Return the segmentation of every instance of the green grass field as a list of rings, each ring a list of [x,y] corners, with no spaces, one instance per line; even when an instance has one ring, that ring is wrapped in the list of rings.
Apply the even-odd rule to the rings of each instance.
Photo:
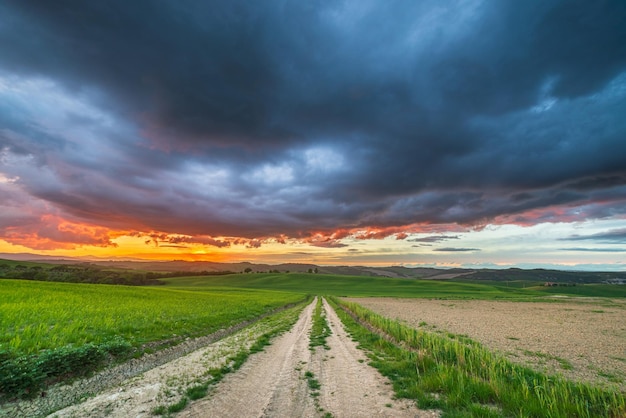
[[[60,378],[86,374],[103,366],[111,357],[121,360],[133,355],[140,355],[146,348],[145,343],[177,343],[186,338],[209,334],[220,329],[248,320],[252,320],[276,308],[304,300],[303,294],[251,289],[218,289],[194,291],[174,289],[43,282],[0,279],[0,376],[0,398],[31,397],[47,383]]]
[[[256,317],[271,309],[301,300],[303,296],[299,294],[251,289],[219,289],[195,291],[173,289],[41,282],[13,280],[0,280],[0,327],[3,331],[0,337],[0,350],[8,351],[15,355],[33,354],[43,349],[52,349],[71,344],[100,343],[119,336],[135,345],[170,338],[175,335],[180,338],[208,334],[220,328]]]
[[[233,287],[251,289],[279,290],[322,295],[359,297],[375,296],[468,299],[495,299],[526,300],[558,294],[577,296],[610,297],[626,297],[626,286],[590,284],[571,287],[549,287],[537,286],[536,282],[522,282],[516,281],[514,285],[501,282],[485,282],[443,281],[408,279],[397,279],[374,277],[348,276],[298,273],[252,273],[220,276],[181,277],[162,279],[169,287],[192,290]]]

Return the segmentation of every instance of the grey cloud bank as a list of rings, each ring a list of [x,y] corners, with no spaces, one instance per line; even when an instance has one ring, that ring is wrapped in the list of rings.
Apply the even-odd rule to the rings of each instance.
[[[162,1],[131,2],[35,1],[4,1],[0,6],[0,163],[2,208],[0,235],[5,239],[17,230],[63,242],[81,234],[70,230],[65,238],[37,230],[57,218],[123,230],[248,238],[330,236],[335,230],[373,227],[394,228],[417,224],[478,227],[490,223],[529,224],[626,217],[626,3],[622,1],[357,1],[326,2]],[[344,246],[336,239],[311,239],[312,245],[335,248]],[[91,241],[96,245],[109,245],[105,235]],[[447,248],[438,251],[476,251],[470,248]],[[453,237],[421,239],[432,243]]]

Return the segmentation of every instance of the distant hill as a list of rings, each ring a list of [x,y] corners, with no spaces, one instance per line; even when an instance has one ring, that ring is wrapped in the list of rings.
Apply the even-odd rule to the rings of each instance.
[[[574,284],[595,283],[599,283],[619,279],[623,280],[626,279],[626,272],[599,272],[577,271],[565,271],[559,270],[537,269],[527,270],[516,268],[511,268],[504,270],[494,270],[490,269],[478,270],[464,276],[463,278],[469,280],[494,281],[508,281],[523,280],[538,281],[546,283],[570,283]]]
[[[180,260],[168,261],[151,261],[132,259],[119,259],[109,260],[92,257],[76,258],[63,258],[24,253],[17,254],[0,253],[0,259],[23,261],[42,262],[52,264],[64,264],[79,265],[84,267],[93,266],[109,269],[138,270],[145,272],[166,273],[170,272],[174,273],[188,272],[193,273],[206,272],[210,273],[225,272],[291,272],[362,276],[415,279],[479,281],[531,281],[543,283],[565,283],[576,284],[626,281],[626,272],[607,272],[569,271],[538,269],[527,270],[518,268],[500,269],[463,269],[411,268],[400,266],[379,267],[361,266],[320,266],[313,264],[287,263],[275,265],[244,262],[236,263],[221,263],[202,261],[193,262]]]

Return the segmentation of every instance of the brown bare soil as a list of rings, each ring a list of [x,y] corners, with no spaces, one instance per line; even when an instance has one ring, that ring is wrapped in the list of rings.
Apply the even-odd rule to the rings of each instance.
[[[390,298],[347,298],[384,316],[402,321],[416,328],[438,332],[465,335],[491,349],[502,353],[513,362],[520,363],[550,374],[561,374],[572,380],[617,387],[626,392],[626,301],[590,298],[563,298],[556,302],[527,302],[456,300],[400,299]]]

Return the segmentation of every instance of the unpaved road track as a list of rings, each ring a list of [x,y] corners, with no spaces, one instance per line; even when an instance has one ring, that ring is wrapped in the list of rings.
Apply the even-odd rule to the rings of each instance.
[[[302,368],[310,361],[311,354],[308,348],[308,333],[311,327],[314,304],[310,304],[302,313],[294,327],[287,333],[278,338],[263,352],[253,356],[234,374],[227,376],[206,399],[195,402],[178,416],[183,417],[260,417],[264,416],[279,417],[297,417],[316,416],[317,411],[313,400],[309,395],[308,383],[303,378]]]
[[[391,384],[367,363],[367,358],[346,333],[335,312],[324,300],[324,307],[332,334],[327,340],[328,350],[321,347],[309,350],[309,339],[315,302],[306,307],[291,330],[274,339],[265,351],[251,355],[243,366],[236,372],[229,374],[211,389],[207,397],[190,403],[177,417],[323,417],[329,414],[336,418],[345,417],[437,417],[437,412],[417,410],[413,401],[394,400]],[[236,341],[247,339],[238,333],[158,368],[113,389],[92,398],[83,403],[57,412],[53,417],[150,417],[152,408],[163,403],[164,389],[171,380],[184,381],[201,374],[210,365],[214,366],[219,357],[225,357]],[[318,390],[311,389],[305,375],[308,370],[321,385]]]
[[[366,357],[346,333],[335,312],[324,300],[324,306],[332,334],[327,340],[329,350],[319,347],[309,350],[309,334],[312,322],[313,303],[307,307],[292,330],[279,338],[265,351],[254,356],[235,374],[227,376],[207,399],[196,402],[178,416],[187,418],[220,417],[321,417],[330,412],[334,418],[347,417],[433,417],[438,415],[432,411],[421,411],[416,408],[414,402],[394,400],[391,387],[386,379],[366,363]],[[312,397],[312,392],[304,376],[307,371],[311,372],[321,385],[318,396]]]

